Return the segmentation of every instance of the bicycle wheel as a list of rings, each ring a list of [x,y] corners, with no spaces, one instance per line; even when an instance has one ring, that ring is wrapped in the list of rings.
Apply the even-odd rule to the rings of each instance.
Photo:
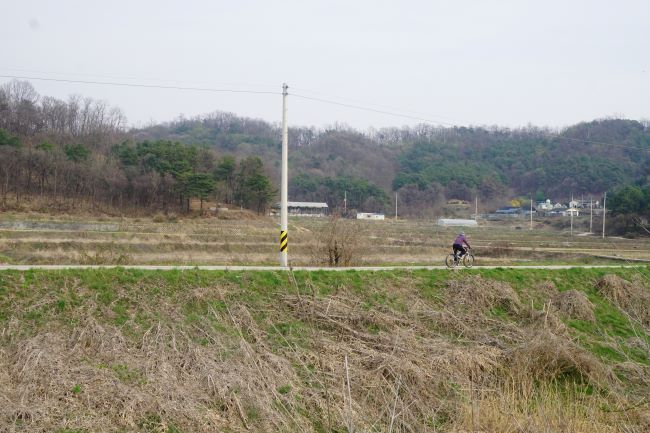
[[[448,269],[449,267],[450,269],[457,265],[457,264],[454,259],[454,255],[452,254],[448,254],[450,255],[446,256],[445,263]]]
[[[470,268],[473,266],[474,262],[474,258],[473,254],[469,253],[463,257],[463,265],[468,268]]]

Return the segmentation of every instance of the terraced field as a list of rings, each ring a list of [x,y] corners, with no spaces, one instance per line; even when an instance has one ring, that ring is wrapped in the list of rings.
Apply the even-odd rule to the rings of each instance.
[[[64,217],[50,217],[34,214],[0,214],[0,262],[14,264],[257,264],[276,264],[279,227],[276,220],[271,218],[247,220],[222,220],[215,218],[197,218],[159,223],[149,219],[107,218],[99,220]],[[480,264],[501,264],[616,263],[628,260],[650,259],[650,243],[646,240],[632,240],[575,234],[544,228],[530,230],[504,225],[485,225],[467,231]],[[432,221],[367,221],[339,220],[339,230],[347,235],[347,247],[354,250],[353,263],[361,265],[403,264],[441,264],[457,229],[439,227]],[[328,219],[299,218],[290,220],[290,260],[295,265],[317,265],[326,261],[320,241],[329,224]]]

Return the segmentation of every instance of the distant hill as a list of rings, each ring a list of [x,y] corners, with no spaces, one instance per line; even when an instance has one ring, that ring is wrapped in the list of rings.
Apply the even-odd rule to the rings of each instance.
[[[402,214],[434,215],[448,199],[472,200],[478,195],[483,205],[498,205],[513,197],[534,195],[539,199],[561,200],[580,195],[599,195],[608,190],[645,180],[650,172],[650,123],[624,119],[600,119],[557,130],[533,127],[511,129],[500,127],[438,127],[429,125],[362,131],[339,125],[321,129],[303,127],[289,128],[290,160],[290,197],[295,200],[326,201],[332,207],[341,206],[346,193],[348,209],[390,212],[397,193]],[[280,125],[221,112],[129,130],[121,110],[87,98],[72,97],[65,101],[39,95],[28,82],[14,81],[0,87],[0,177],[0,196],[3,207],[11,196],[32,195],[88,198],[95,204],[104,201],[140,207],[173,206],[192,196],[246,205],[240,195],[246,188],[260,191],[255,207],[259,211],[276,197],[280,168]]]
[[[406,208],[416,212],[424,208],[435,206],[445,199],[454,198],[470,200],[477,194],[485,201],[499,201],[511,196],[535,194],[539,198],[565,199],[573,195],[598,195],[609,189],[635,181],[650,172],[650,124],[624,119],[601,119],[577,124],[559,131],[533,127],[513,129],[494,127],[457,127],[445,128],[422,125],[411,128],[391,128],[365,133],[348,128],[315,129],[311,128],[290,129],[290,159],[292,176],[299,176],[301,180],[347,177],[366,180],[389,194],[396,190],[405,201]],[[271,166],[279,173],[280,126],[224,113],[216,113],[195,119],[184,119],[131,132],[135,139],[162,138],[208,146],[220,152],[233,152],[241,156],[256,155],[273,162]],[[294,188],[292,199],[318,199],[316,190]]]

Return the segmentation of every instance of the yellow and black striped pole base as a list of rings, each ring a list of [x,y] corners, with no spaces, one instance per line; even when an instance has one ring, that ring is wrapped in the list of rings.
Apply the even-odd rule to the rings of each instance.
[[[288,236],[287,231],[282,230],[284,231],[281,231],[280,240],[280,252],[286,252],[288,248]]]

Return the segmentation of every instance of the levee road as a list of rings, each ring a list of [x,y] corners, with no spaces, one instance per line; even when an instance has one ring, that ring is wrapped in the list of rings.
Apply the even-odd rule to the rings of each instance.
[[[0,270],[17,270],[21,271],[32,270],[55,270],[78,269],[110,269],[114,268],[148,270],[159,270],[163,271],[178,270],[236,271],[379,271],[402,270],[440,270],[447,268],[439,265],[426,266],[364,266],[342,267],[323,267],[299,266],[286,268],[278,266],[251,266],[229,265],[204,265],[198,266],[180,265],[57,265],[0,265]],[[585,269],[602,268],[631,268],[642,267],[646,265],[498,265],[493,266],[475,266],[471,268],[457,267],[449,271],[476,269],[542,269],[555,270],[581,268]]]

